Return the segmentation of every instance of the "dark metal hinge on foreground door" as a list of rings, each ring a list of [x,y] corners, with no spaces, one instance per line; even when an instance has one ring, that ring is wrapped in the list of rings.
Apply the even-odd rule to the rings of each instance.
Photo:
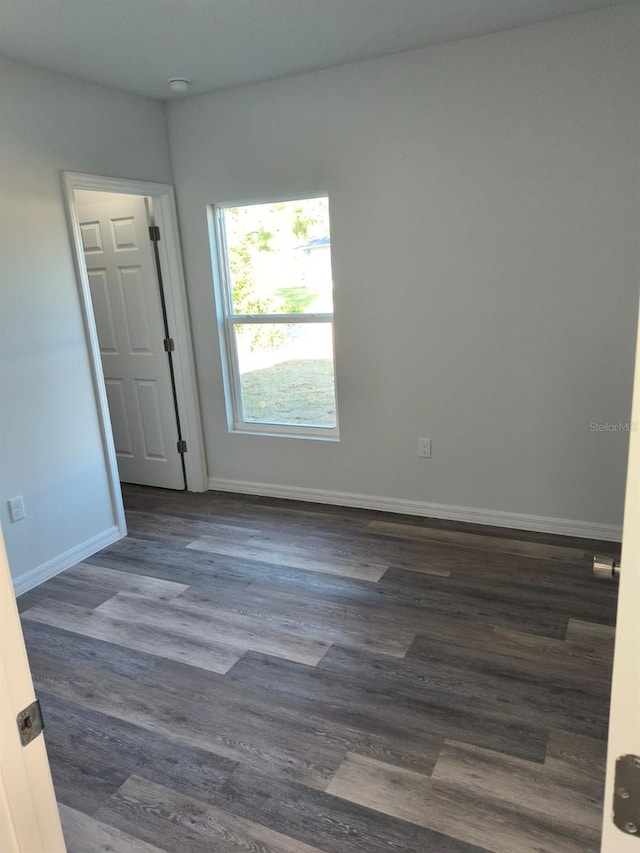
[[[155,225],[151,225],[149,228],[149,232],[150,240],[154,242],[160,241],[161,238],[159,226]]]
[[[625,834],[636,836],[640,839],[640,756],[630,754],[619,757],[616,762],[614,788],[613,822]]]
[[[25,746],[38,737],[42,732],[44,728],[44,723],[39,700],[36,700],[20,712],[17,716],[17,724],[22,745]]]
[[[163,343],[165,352],[171,352],[175,351],[175,341],[170,337],[165,338]]]
[[[177,442],[177,444],[178,454],[182,454],[187,452],[187,442],[184,440],[181,440]]]

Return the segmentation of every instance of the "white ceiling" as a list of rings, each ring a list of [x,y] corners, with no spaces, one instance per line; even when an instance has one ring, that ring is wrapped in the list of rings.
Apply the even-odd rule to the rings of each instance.
[[[625,0],[0,0],[0,54],[48,69],[160,99],[170,98],[166,81],[169,76],[186,76],[193,80],[190,94],[206,92],[496,31],[621,3]]]

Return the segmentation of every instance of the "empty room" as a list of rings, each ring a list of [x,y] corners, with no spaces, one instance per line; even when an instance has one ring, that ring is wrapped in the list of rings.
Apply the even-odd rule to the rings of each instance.
[[[597,0],[118,0],[3,0],[0,9],[0,851],[24,853],[633,853],[640,834],[640,674],[637,663],[640,575],[640,350],[637,345],[640,268],[640,3]]]

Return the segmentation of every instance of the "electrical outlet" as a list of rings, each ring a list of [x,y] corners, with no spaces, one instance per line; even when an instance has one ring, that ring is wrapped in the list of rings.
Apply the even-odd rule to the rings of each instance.
[[[16,522],[25,518],[25,510],[22,496],[17,496],[8,500],[9,513],[11,522]]]
[[[422,458],[431,458],[431,438],[418,438],[418,456]]]

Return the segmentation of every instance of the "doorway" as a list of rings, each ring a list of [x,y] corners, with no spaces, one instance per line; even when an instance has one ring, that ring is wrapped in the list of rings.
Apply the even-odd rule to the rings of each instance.
[[[101,420],[105,458],[111,476],[112,498],[123,532],[125,528],[120,482],[200,492],[207,488],[201,426],[173,191],[168,185],[65,173],[64,184],[99,413]]]
[[[187,484],[179,410],[177,405],[175,372],[173,368],[173,340],[168,323],[161,270],[157,261],[152,198],[82,190],[75,190],[74,196],[92,302],[120,481],[126,483],[184,490]]]

